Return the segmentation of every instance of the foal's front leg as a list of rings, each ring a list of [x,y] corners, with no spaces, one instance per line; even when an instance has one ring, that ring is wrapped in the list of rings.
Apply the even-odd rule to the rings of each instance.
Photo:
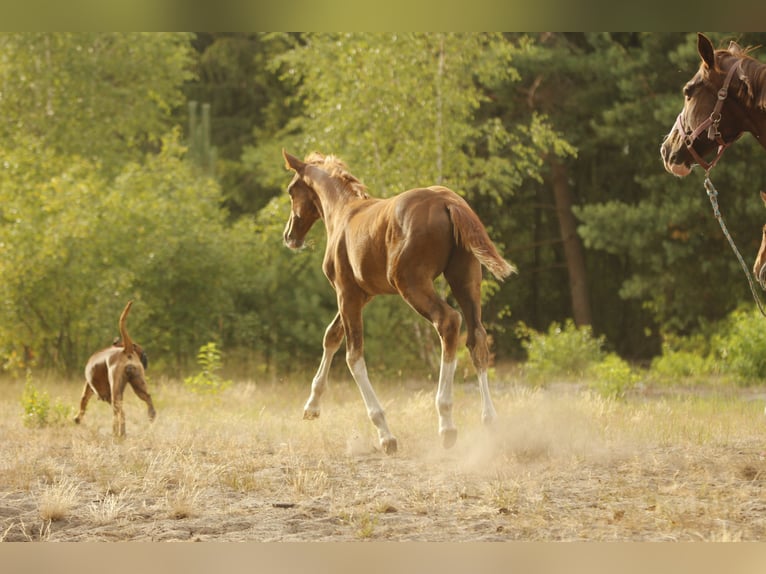
[[[343,325],[340,316],[338,312],[335,317],[326,330],[323,342],[323,356],[319,367],[313,379],[311,387],[311,394],[304,407],[303,419],[309,419],[319,418],[320,413],[320,399],[326,388],[328,380],[330,367],[334,356],[339,348],[344,336]]]

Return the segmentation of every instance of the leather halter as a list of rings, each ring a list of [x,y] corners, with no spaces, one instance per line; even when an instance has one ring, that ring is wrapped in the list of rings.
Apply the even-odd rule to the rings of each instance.
[[[738,137],[728,143],[724,141],[718,127],[721,120],[721,110],[728,95],[728,90],[735,71],[739,70],[741,66],[741,59],[729,69],[724,82],[717,94],[717,101],[709,117],[702,122],[696,129],[689,133],[685,131],[681,120],[683,111],[676,118],[675,129],[680,132],[684,144],[696,163],[708,172],[716,165],[726,148],[734,142]],[[699,136],[706,129],[708,139],[719,144],[716,157],[710,162],[705,161],[694,149],[693,144]]]

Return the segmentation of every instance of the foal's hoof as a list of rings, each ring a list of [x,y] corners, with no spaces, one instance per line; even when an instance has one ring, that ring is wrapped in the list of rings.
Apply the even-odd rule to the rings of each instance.
[[[321,412],[317,409],[305,409],[303,415],[303,419],[306,420],[311,420],[319,418]]]
[[[392,437],[387,439],[381,439],[381,448],[387,455],[391,455],[396,453],[397,449],[397,442],[396,438]]]
[[[439,432],[442,438],[442,443],[444,448],[448,449],[454,446],[456,442],[457,438],[457,429],[446,429]]]

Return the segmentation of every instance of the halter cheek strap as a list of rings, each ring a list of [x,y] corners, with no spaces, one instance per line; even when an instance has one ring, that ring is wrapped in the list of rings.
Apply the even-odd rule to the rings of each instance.
[[[683,110],[676,118],[675,129],[681,134],[684,144],[696,163],[708,172],[716,165],[726,148],[733,143],[736,139],[728,143],[724,141],[718,127],[721,120],[721,110],[728,95],[728,90],[734,74],[741,66],[741,59],[735,64],[729,69],[724,82],[717,94],[717,101],[709,117],[705,120],[694,130],[687,135],[682,123]],[[710,162],[705,161],[694,149],[693,144],[699,136],[706,129],[708,139],[719,144],[716,157]]]

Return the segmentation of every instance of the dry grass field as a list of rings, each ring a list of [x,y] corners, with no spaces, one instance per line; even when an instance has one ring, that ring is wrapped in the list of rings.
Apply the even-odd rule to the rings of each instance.
[[[739,541],[766,540],[766,423],[763,390],[709,387],[705,392],[639,392],[621,401],[603,399],[576,384],[557,384],[536,390],[501,376],[492,386],[499,419],[493,430],[484,429],[479,422],[480,399],[475,385],[456,385],[455,408],[459,433],[457,446],[445,452],[440,445],[431,383],[378,383],[377,389],[400,447],[396,456],[386,456],[375,448],[375,434],[353,382],[335,377],[324,401],[321,418],[303,422],[302,405],[308,394],[308,382],[239,382],[213,398],[188,393],[181,382],[158,379],[149,381],[159,416],[154,424],[147,422],[144,405],[129,391],[126,395],[127,437],[121,441],[111,437],[111,408],[94,400],[81,426],[69,422],[30,429],[22,423],[23,381],[0,381],[0,541]],[[81,382],[36,382],[55,404],[77,405]]]

